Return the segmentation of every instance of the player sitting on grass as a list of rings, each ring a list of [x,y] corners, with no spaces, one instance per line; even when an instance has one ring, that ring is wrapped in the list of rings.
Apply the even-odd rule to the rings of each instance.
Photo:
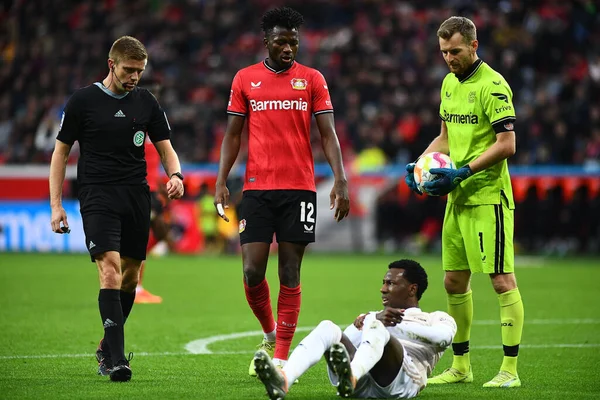
[[[384,277],[381,292],[384,307],[382,311],[359,315],[352,325],[343,331],[331,321],[322,321],[295,349],[283,369],[277,368],[264,350],[257,351],[254,358],[256,371],[267,390],[270,400],[283,399],[294,381],[319,361],[321,356],[325,355],[329,377],[341,397],[374,398],[413,398],[427,385],[427,378],[445,350],[451,343],[456,330],[455,320],[446,313],[439,311],[429,313],[419,310],[418,302],[428,285],[427,274],[418,262],[411,260],[401,260],[391,263]]]

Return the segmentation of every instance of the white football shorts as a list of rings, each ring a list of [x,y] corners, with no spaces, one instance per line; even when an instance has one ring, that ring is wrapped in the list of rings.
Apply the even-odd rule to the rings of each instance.
[[[383,398],[408,399],[416,397],[419,393],[426,385],[426,380],[404,348],[404,355],[403,364],[398,374],[391,384],[385,387],[380,386],[373,378],[370,374],[367,374],[360,379],[352,396],[354,398]],[[328,368],[328,373],[330,381],[333,386],[337,386],[338,380],[336,374]],[[420,377],[420,379],[414,379],[410,377]]]

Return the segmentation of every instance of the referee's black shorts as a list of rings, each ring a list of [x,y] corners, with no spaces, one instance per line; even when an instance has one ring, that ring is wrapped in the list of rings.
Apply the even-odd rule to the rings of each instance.
[[[315,241],[316,218],[317,214],[316,205],[316,192],[304,190],[248,190],[243,192],[240,208],[239,222],[240,244],[257,242],[271,243],[275,233],[277,242],[310,243]]]
[[[85,185],[79,191],[80,211],[82,218],[86,241],[86,246],[93,262],[95,259],[94,255],[109,251],[117,251],[122,256],[130,257],[137,260],[145,260],[150,226],[150,193],[147,185]]]

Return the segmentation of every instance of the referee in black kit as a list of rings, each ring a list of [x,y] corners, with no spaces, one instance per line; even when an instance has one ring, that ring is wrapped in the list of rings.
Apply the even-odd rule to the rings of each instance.
[[[136,87],[147,65],[148,54],[143,44],[133,37],[123,36],[114,42],[108,56],[108,74],[104,80],[76,91],[66,105],[51,161],[49,175],[52,230],[57,233],[69,233],[67,216],[62,204],[62,189],[68,157],[73,143],[79,140],[80,152],[77,173],[78,195],[88,251],[98,267],[100,281],[99,306],[104,333],[96,354],[99,365],[98,374],[109,375],[112,381],[130,381],[132,373],[124,349],[124,324],[133,306],[140,265],[146,257],[146,248],[149,236],[150,212],[150,196],[147,182],[144,143],[147,133],[160,155],[163,166],[170,179],[166,185],[169,198],[176,199],[183,197],[184,189],[179,159],[170,142],[170,127],[165,113],[154,96],[148,90]]]

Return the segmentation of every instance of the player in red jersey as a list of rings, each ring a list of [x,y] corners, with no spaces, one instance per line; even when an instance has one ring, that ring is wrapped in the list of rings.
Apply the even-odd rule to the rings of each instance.
[[[145,156],[147,168],[147,179],[150,191],[151,203],[151,211],[150,234],[147,249],[147,253],[159,242],[166,239],[168,235],[168,227],[163,219],[164,205],[161,199],[160,190],[160,175],[161,163],[159,155],[151,141],[147,139],[144,145]],[[162,297],[153,294],[143,287],[143,278],[145,270],[146,260],[144,260],[140,268],[138,283],[136,287],[136,296],[134,300],[136,304],[157,304],[162,303]]]
[[[268,57],[264,61],[240,70],[233,79],[228,108],[228,124],[222,144],[214,203],[220,216],[229,222],[224,209],[228,207],[229,195],[226,180],[239,152],[242,129],[246,120],[248,124],[249,144],[239,226],[245,290],[247,301],[262,326],[264,338],[259,347],[267,351],[279,366],[285,364],[296,328],[301,302],[300,267],[307,244],[315,241],[316,193],[313,158],[310,140],[311,119],[314,114],[321,137],[323,150],[333,171],[335,182],[330,194],[330,210],[335,207],[334,218],[339,222],[349,214],[348,187],[339,143],[334,125],[333,109],[325,79],[319,71],[299,64],[295,60],[299,45],[299,28],[304,21],[302,15],[290,8],[283,7],[267,11],[262,18],[264,44],[268,51]],[[274,319],[270,299],[269,287],[265,277],[270,246],[275,232],[278,244],[280,288],[277,309],[277,324]],[[248,374],[256,376],[253,360]]]

